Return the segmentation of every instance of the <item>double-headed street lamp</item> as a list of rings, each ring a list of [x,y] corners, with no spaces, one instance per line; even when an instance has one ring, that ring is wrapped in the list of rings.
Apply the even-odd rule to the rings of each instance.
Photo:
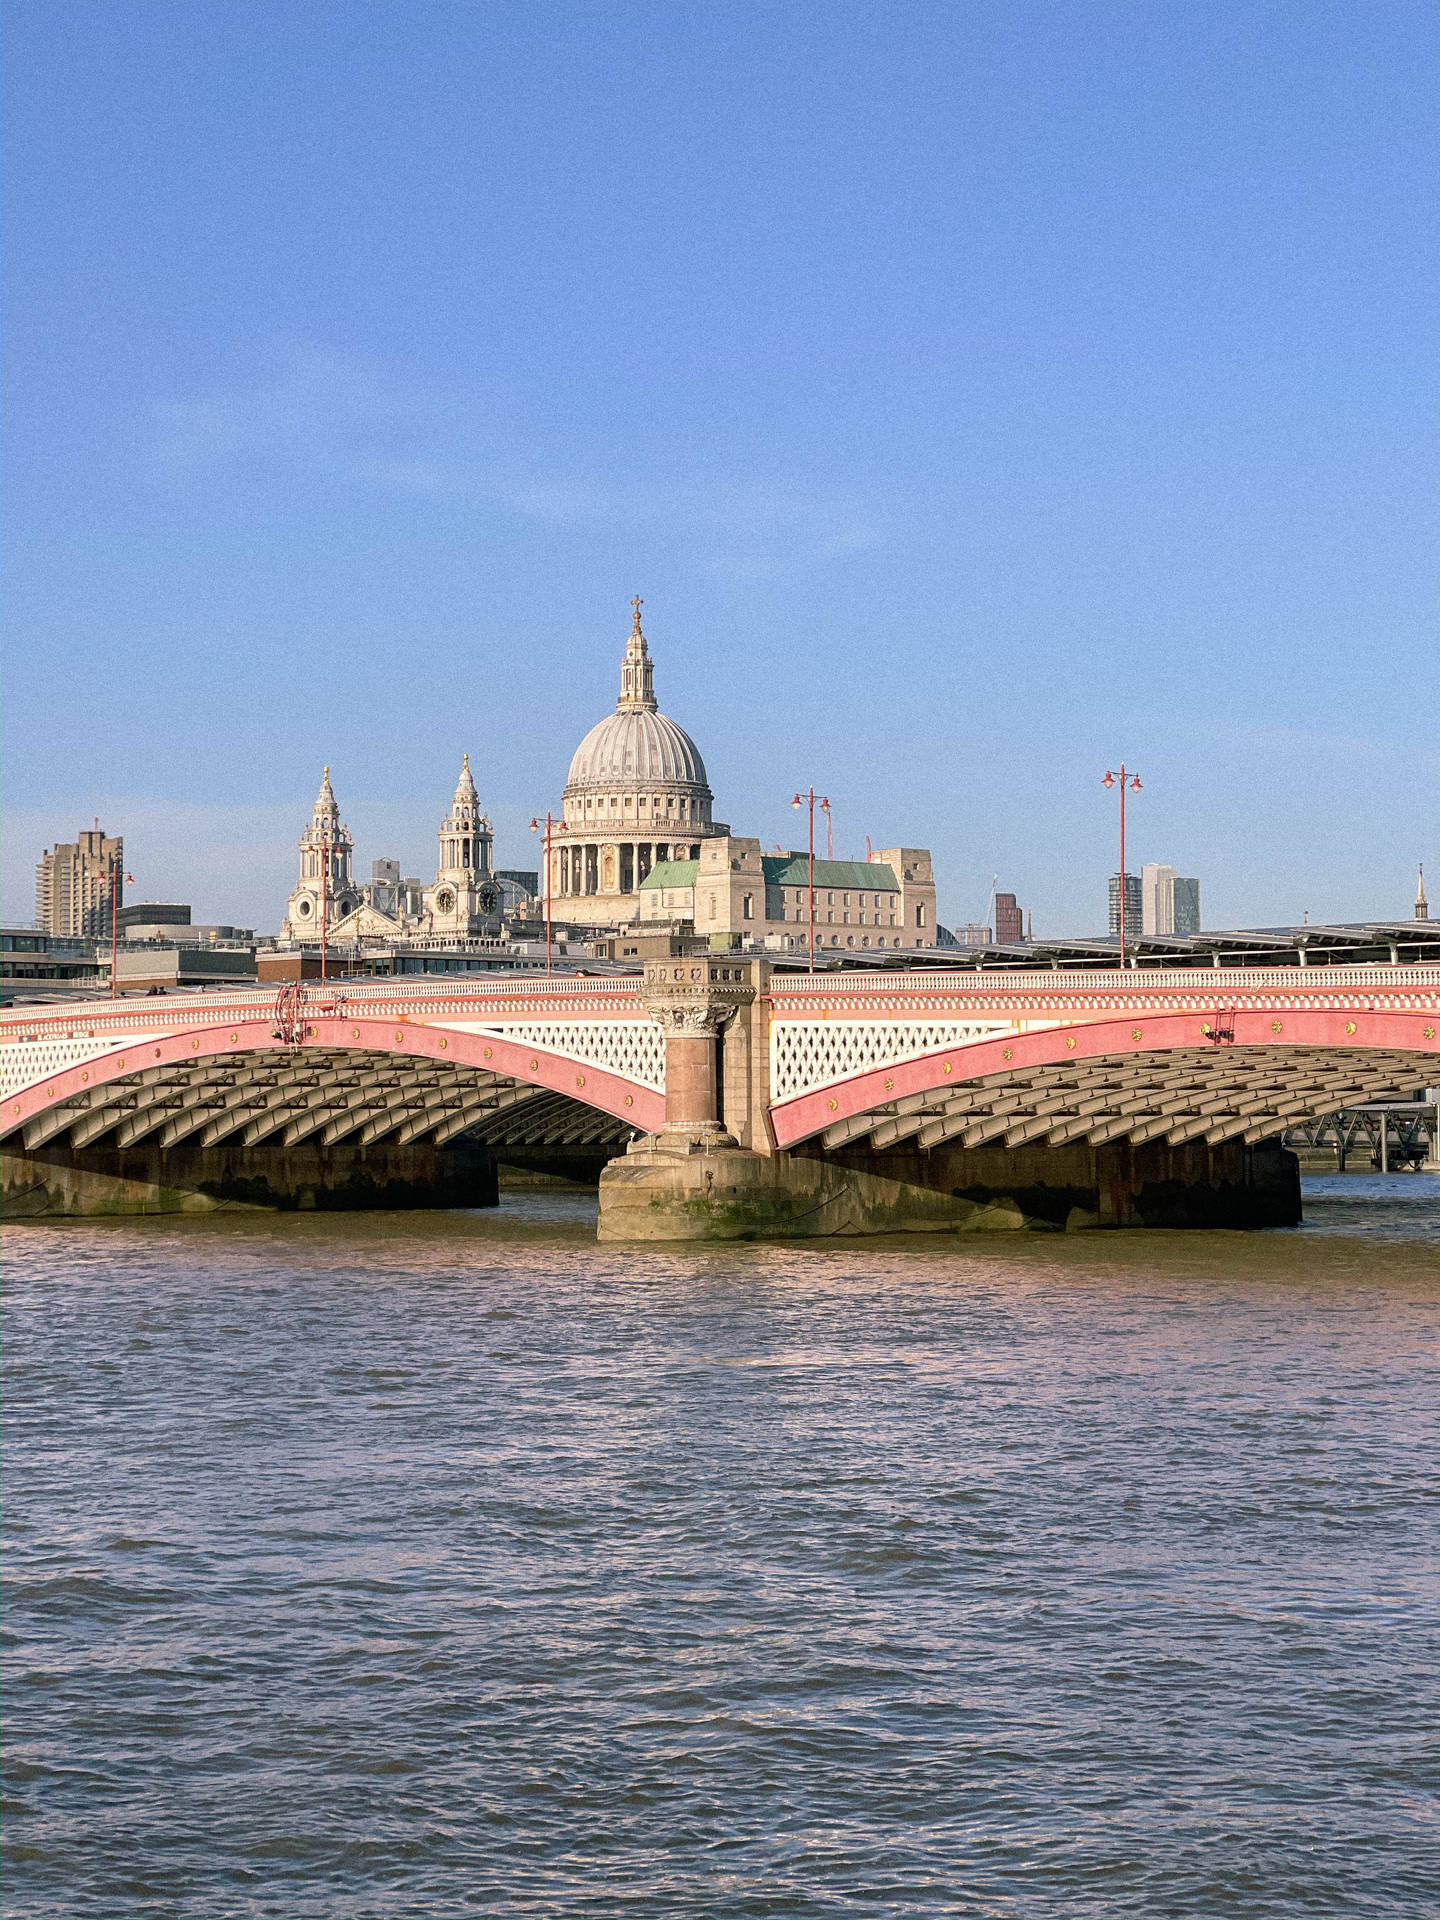
[[[568,825],[565,821],[555,822],[551,813],[547,811],[543,828],[544,868],[545,883],[544,890],[546,941],[546,973],[552,972],[551,852],[552,838],[568,830]],[[541,832],[541,824],[537,816],[530,821],[531,832]]]
[[[827,797],[817,796],[812,785],[803,796],[799,793],[795,794],[791,805],[796,811],[808,806],[808,910],[809,928],[808,951],[809,971],[814,972],[815,954],[815,812],[817,805],[829,817],[831,805]]]
[[[1113,789],[1118,783],[1120,807],[1119,830],[1119,919],[1120,967],[1125,968],[1127,959],[1126,872],[1126,847],[1125,843],[1127,783],[1130,791],[1141,792],[1141,782],[1138,775],[1130,774],[1122,761],[1117,773],[1111,770],[1106,771],[1102,784],[1108,789]]]

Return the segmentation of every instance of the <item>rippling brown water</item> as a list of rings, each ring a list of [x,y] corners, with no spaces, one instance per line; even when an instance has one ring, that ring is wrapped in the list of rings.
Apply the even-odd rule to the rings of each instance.
[[[1318,1182],[1304,1230],[1264,1236],[1148,1234],[632,1251],[595,1246],[584,1200],[513,1199],[499,1215],[225,1217],[6,1231],[6,1914],[16,1915],[865,1914],[1419,1915],[1440,1912],[1440,1514],[1435,1467],[1440,1381],[1440,1180]]]

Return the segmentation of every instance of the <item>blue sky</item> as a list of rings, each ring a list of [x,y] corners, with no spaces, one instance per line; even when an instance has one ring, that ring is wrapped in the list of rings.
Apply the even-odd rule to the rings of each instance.
[[[1404,913],[1420,857],[1440,876],[1440,646],[1436,642],[1437,19],[1429,4],[1032,4],[568,4],[11,0],[5,110],[8,146],[5,920],[30,919],[35,857],[95,815],[125,832],[135,898],[191,898],[198,916],[277,926],[321,763],[327,760],[362,862],[391,853],[423,875],[464,749],[497,825],[500,864],[533,865],[529,816],[557,802],[574,743],[613,702],[632,593],[643,594],[662,704],[701,744],[722,818],[771,844],[795,834],[789,794],[811,780],[834,800],[838,853],[903,842],[934,847],[945,917],[979,918],[996,871],[1049,933],[1100,925],[1116,820],[1100,774],[1123,755],[1143,773],[1131,849],[1201,876],[1211,926]]]

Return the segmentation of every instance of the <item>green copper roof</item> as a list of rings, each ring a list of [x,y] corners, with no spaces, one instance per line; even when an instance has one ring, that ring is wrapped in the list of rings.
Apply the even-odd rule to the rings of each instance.
[[[671,861],[655,865],[641,884],[641,890],[669,888],[689,888],[694,886],[698,871],[698,861]]]
[[[892,868],[887,863],[817,859],[815,863],[814,883],[817,888],[899,893],[900,887]],[[763,879],[767,887],[805,888],[809,882],[809,863],[806,854],[790,854],[762,857]],[[695,886],[699,863],[695,861],[672,861],[656,865],[641,885],[641,890],[667,888],[689,888]]]
[[[898,893],[900,888],[892,869],[887,863],[818,859],[814,863],[814,883],[816,888],[869,890]],[[807,887],[809,883],[808,855],[792,853],[787,855],[763,857],[762,863],[767,885],[783,887]]]

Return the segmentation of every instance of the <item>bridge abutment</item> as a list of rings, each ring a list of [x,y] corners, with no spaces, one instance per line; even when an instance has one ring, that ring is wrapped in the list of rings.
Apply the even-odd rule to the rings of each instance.
[[[185,1213],[240,1207],[328,1211],[371,1209],[486,1207],[498,1204],[496,1165],[487,1148],[462,1139],[440,1147],[410,1144],[256,1146],[251,1148],[183,1143],[165,1149],[146,1141],[126,1149],[74,1148],[57,1141],[29,1152],[13,1142],[0,1149],[0,1182],[6,1219]]]

